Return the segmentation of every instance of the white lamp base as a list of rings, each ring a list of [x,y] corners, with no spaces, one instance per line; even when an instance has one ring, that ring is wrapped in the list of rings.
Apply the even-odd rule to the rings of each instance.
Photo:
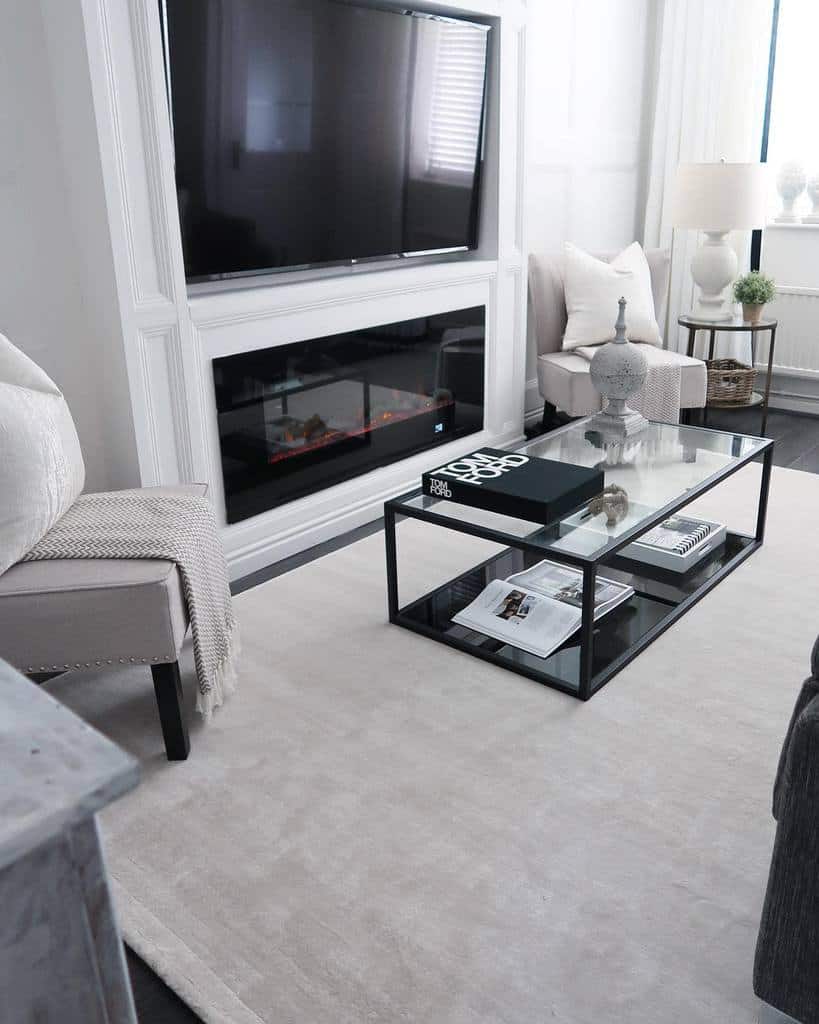
[[[693,317],[711,322],[718,322],[733,319],[732,304],[726,299],[725,290],[737,275],[737,255],[727,241],[728,231],[706,231],[704,241],[695,254],[691,263],[692,276],[701,291],[693,313]]]

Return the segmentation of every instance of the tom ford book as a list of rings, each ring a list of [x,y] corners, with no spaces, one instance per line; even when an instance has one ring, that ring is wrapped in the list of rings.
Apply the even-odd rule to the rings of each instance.
[[[549,523],[572,511],[600,494],[604,487],[604,473],[599,470],[492,448],[483,448],[422,475],[422,490],[427,495],[534,522]]]

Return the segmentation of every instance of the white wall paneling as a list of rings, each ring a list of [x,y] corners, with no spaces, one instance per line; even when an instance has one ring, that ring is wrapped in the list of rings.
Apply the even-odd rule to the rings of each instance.
[[[94,123],[88,95],[88,71],[56,90],[51,79],[58,79],[64,54],[50,45],[48,12],[35,3],[8,2],[0,4],[0,145],[0,330],[50,374],[64,393],[75,418],[85,460],[87,485],[104,489],[112,479],[136,482],[127,472],[135,467],[135,450],[117,445],[117,430],[100,398],[99,376],[108,371],[116,388],[115,372],[105,357],[102,340],[107,331],[93,322],[92,311],[104,311],[106,288],[114,305],[113,282],[104,247],[99,250],[100,265],[93,280],[88,277],[75,231],[74,180],[64,172],[65,129],[62,120],[62,102],[76,96],[78,115],[72,146],[85,147],[88,127]],[[76,10],[79,32],[72,33],[70,25],[62,26],[63,44],[84,53],[83,23]],[[86,182],[98,184],[97,198],[101,192],[99,168],[89,167]],[[93,135],[88,149],[94,153],[97,144]],[[126,387],[124,409],[129,404]]]
[[[151,476],[154,480],[166,482],[178,479],[193,480],[196,475],[193,456],[191,435],[185,414],[187,400],[178,325],[174,323],[169,326],[139,329],[138,336],[141,375],[145,383],[146,421],[151,432],[151,454],[154,460]]]
[[[656,5],[652,0],[576,0],[572,3],[547,3],[542,0],[531,5],[528,47],[535,56],[529,63],[529,146],[525,214],[531,251],[557,251],[567,240],[591,251],[618,250],[641,236],[644,204],[644,174],[650,130],[649,101],[653,88],[653,51]],[[536,352],[530,323],[526,378],[526,417],[538,416],[542,407],[536,380]]]
[[[118,300],[119,331],[140,480],[147,485],[194,479],[206,481],[224,521],[211,362],[215,356],[479,304],[487,307],[487,379],[485,431],[477,435],[376,471],[222,530],[234,577],[379,515],[384,498],[415,482],[422,470],[477,443],[502,443],[522,437],[525,369],[525,278],[527,222],[522,202],[527,168],[525,129],[527,6],[524,0],[475,0],[471,3],[413,3],[414,8],[489,20],[492,28],[480,248],[466,258],[386,264],[270,277],[188,290],[185,283],[174,182],[172,138],[166,101],[158,7],[154,0],[68,0],[66,5],[81,14],[86,52],[73,54],[90,78],[107,221]]]
[[[141,483],[147,485],[174,483],[202,476],[203,460],[196,462],[196,437],[201,430],[201,389],[195,384],[198,367],[191,340],[173,173],[173,150],[165,94],[161,37],[157,5],[148,0],[83,0],[92,81],[94,85],[99,144],[102,155],[111,238],[118,284],[123,341]],[[156,358],[157,338],[162,340],[163,358]]]

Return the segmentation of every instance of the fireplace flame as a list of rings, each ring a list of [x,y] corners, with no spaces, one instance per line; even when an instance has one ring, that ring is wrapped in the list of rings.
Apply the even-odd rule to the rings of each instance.
[[[353,438],[365,436],[386,425],[406,421],[415,417],[428,414],[431,410],[451,408],[455,404],[450,394],[444,397],[428,397],[421,406],[387,409],[370,416],[370,422],[365,422],[364,408],[358,408],[358,418],[364,423],[360,428],[349,430],[333,429],[317,414],[313,414],[300,426],[286,428],[282,435],[282,441],[289,444],[298,444],[297,448],[273,452],[268,455],[268,464],[273,464]],[[402,402],[403,398],[401,391],[393,391],[392,396],[398,402]]]

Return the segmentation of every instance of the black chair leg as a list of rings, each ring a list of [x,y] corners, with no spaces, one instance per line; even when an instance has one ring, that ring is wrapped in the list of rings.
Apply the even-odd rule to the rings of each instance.
[[[545,401],[544,404],[542,420],[542,431],[547,432],[566,425],[579,417],[571,417],[567,413],[558,410],[556,406],[552,403]]]
[[[168,760],[175,761],[187,759],[190,747],[189,736],[182,703],[182,688],[178,662],[153,665],[151,668],[161,726]]]
[[[544,431],[549,431],[558,425],[557,420],[557,410],[554,404],[547,401],[544,401],[542,420],[542,427]]]

